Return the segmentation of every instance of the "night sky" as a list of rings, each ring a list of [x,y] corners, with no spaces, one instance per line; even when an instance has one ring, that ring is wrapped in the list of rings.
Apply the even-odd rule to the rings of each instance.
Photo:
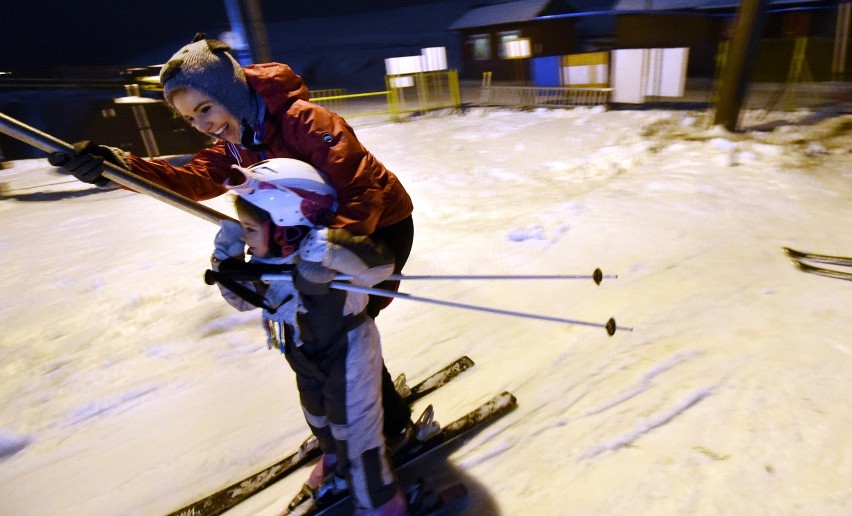
[[[0,11],[3,21],[0,31],[0,71],[12,72],[17,76],[49,76],[59,67],[129,67],[136,56],[156,54],[163,47],[174,51],[177,45],[190,41],[196,32],[204,32],[213,37],[230,28],[224,0],[86,0],[44,1],[0,0]],[[408,5],[437,4],[443,0],[314,0],[307,2],[300,0],[266,0],[261,2],[266,23],[313,17],[332,16],[367,11],[377,11]],[[495,2],[483,0],[484,4]]]

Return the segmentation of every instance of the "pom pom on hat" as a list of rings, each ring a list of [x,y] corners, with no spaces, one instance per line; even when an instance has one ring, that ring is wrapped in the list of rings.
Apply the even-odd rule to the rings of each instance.
[[[188,87],[204,92],[220,104],[239,120],[253,126],[257,120],[257,107],[255,95],[248,86],[243,69],[229,52],[230,48],[223,42],[212,39],[206,39],[203,34],[198,34],[193,41],[176,52],[161,69],[160,81],[163,86],[165,99],[170,105],[172,95],[176,90]]]

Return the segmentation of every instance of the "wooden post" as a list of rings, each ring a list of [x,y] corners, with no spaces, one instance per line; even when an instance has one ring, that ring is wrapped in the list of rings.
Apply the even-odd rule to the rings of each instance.
[[[715,125],[723,125],[728,131],[736,131],[739,115],[745,96],[753,63],[760,38],[763,32],[763,27],[766,16],[768,0],[743,0],[738,13],[725,69],[723,70],[721,83],[714,121]]]
[[[242,0],[243,7],[250,38],[252,53],[256,63],[266,63],[272,61],[265,25],[259,0]]]
[[[845,2],[838,5],[838,14],[836,27],[835,42],[832,69],[833,79],[836,81],[843,81],[845,77],[848,46],[852,16],[852,3]]]

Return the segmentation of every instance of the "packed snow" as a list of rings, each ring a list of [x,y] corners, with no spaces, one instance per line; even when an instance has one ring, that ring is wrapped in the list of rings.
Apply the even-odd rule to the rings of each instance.
[[[414,295],[603,324],[613,316],[621,329],[610,337],[599,327],[553,323],[396,299],[378,319],[388,369],[416,381],[464,353],[476,360],[475,368],[415,406],[415,414],[433,402],[439,421],[449,422],[503,389],[516,394],[519,408],[479,433],[420,464],[416,472],[435,486],[461,478],[471,490],[468,514],[848,514],[852,508],[852,318],[852,283],[799,272],[782,252],[782,246],[852,256],[852,115],[835,112],[746,113],[737,134],[712,126],[710,114],[700,111],[576,109],[525,111],[480,109],[424,116],[401,123],[352,119],[361,140],[401,179],[415,201],[416,239],[407,274],[591,274],[596,267],[613,276],[598,286],[591,280],[406,281],[401,289]],[[290,369],[278,351],[267,349],[257,313],[235,313],[203,279],[217,227],[138,193],[98,190],[58,174],[41,159],[15,162],[2,172],[0,336],[0,515],[163,515],[248,475],[293,451],[307,435]],[[286,504],[308,474],[301,470],[231,510],[230,515],[273,515]],[[206,203],[225,214],[234,214],[228,197]]]

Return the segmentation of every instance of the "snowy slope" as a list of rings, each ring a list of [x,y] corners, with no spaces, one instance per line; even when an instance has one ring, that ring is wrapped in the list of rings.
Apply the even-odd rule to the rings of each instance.
[[[784,246],[852,256],[852,145],[850,117],[787,113],[774,130],[729,134],[709,126],[706,114],[681,112],[579,109],[529,112],[482,110],[425,117],[400,124],[355,122],[359,136],[402,180],[415,200],[416,240],[407,273],[591,273],[595,266],[620,278],[602,282],[407,282],[402,289],[417,295],[604,323],[611,316],[635,330],[609,337],[600,329],[527,320],[396,300],[379,319],[389,369],[416,379],[463,353],[476,359],[476,368],[432,397],[440,420],[448,421],[501,389],[517,394],[519,409],[423,470],[441,479],[460,475],[474,488],[469,514],[847,514],[852,506],[852,341],[849,330],[852,284],[797,272],[780,250]],[[0,297],[0,515],[64,515],[163,514],[236,480],[294,449],[306,434],[288,365],[276,351],[267,351],[256,314],[234,313],[202,279],[216,227],[184,213],[126,191],[98,192],[53,173],[44,160],[30,160],[0,172],[7,196],[0,201],[2,293]],[[275,514],[305,477],[299,473],[236,508],[230,514]],[[214,208],[231,213],[227,198],[213,200]]]

